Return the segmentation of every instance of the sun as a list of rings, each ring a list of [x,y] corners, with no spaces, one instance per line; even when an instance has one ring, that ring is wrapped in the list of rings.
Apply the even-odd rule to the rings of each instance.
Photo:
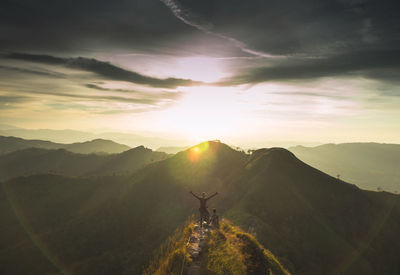
[[[164,119],[168,120],[168,124],[175,131],[193,140],[198,141],[221,139],[225,139],[234,133],[241,120],[241,110],[239,105],[232,98],[224,88],[214,87],[190,87],[185,93],[184,97],[177,105],[166,111]]]

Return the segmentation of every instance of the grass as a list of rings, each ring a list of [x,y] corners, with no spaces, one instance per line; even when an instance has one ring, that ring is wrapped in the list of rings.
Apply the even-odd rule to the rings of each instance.
[[[200,274],[215,275],[254,275],[258,274],[281,275],[285,275],[290,274],[286,270],[272,254],[271,252],[267,250],[250,234],[244,232],[239,228],[232,225],[229,221],[225,220],[220,223],[220,228],[211,232],[203,249],[200,258]],[[163,244],[158,253],[143,274],[146,275],[177,275],[184,274],[184,267],[189,267],[192,261],[186,247],[187,241],[191,234],[195,225],[192,217],[183,229],[179,229]]]
[[[168,274],[175,275],[180,275],[182,271],[184,266],[188,264],[192,261],[188,252],[187,253],[186,245],[187,241],[191,234],[195,224],[193,221],[193,217],[191,217],[183,229],[177,229],[173,235],[168,238],[160,248],[158,252],[150,263],[148,267],[144,270],[143,275],[164,275]]]
[[[239,228],[233,225],[227,220],[221,223],[220,229],[212,232],[209,238],[202,257],[202,274],[222,275],[223,274],[242,275],[247,274],[272,274],[281,275],[289,274],[272,254],[271,252],[267,250],[250,234],[244,232]]]

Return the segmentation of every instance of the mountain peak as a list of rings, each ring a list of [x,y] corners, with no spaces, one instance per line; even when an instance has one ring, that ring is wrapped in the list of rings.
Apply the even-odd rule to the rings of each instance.
[[[265,148],[259,149],[253,152],[250,158],[248,163],[248,167],[250,167],[264,165],[272,161],[275,162],[287,162],[289,163],[295,161],[299,161],[294,154],[289,151],[286,149],[278,147],[274,147],[272,148]]]

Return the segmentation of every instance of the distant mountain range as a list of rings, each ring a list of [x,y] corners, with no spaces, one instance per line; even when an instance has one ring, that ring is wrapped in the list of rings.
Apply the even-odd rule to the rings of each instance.
[[[289,148],[298,158],[316,168],[332,176],[357,185],[361,188],[369,190],[383,190],[396,193],[400,191],[400,171],[397,166],[400,161],[400,144],[360,143],[346,143],[344,144],[327,144],[315,147],[294,146]],[[57,143],[41,140],[27,140],[19,138],[0,136],[0,155],[23,149],[33,148],[50,149],[61,149],[80,154],[117,154],[131,149],[129,146],[117,143],[110,140],[97,139],[85,142],[80,142],[69,144]],[[61,151],[57,153],[37,150],[28,150],[24,153],[19,154],[18,162],[25,163],[22,158],[35,155],[48,156],[53,161],[57,158],[66,160],[63,165],[54,170],[54,165],[44,166],[40,169],[26,168],[30,165],[24,165],[25,169],[21,168],[14,173],[4,172],[0,174],[0,179],[5,179],[1,175],[8,175],[12,176],[25,175],[22,171],[40,173],[54,171],[64,175],[81,176],[95,173],[96,163],[102,163],[102,158],[91,156],[74,156]],[[156,151],[174,155],[189,148],[185,147],[160,147]],[[66,167],[76,167],[71,163],[72,158],[80,159],[78,169],[71,169]],[[160,155],[155,160],[164,159]],[[84,166],[84,158],[88,161]],[[124,167],[122,161],[120,167]],[[124,171],[132,171],[130,168]],[[3,163],[6,158],[2,157]],[[107,173],[111,171],[104,169]]]
[[[343,144],[328,144],[315,147],[308,147],[298,146],[289,148],[298,158],[312,166],[330,175],[355,184],[361,188],[371,190],[383,190],[393,192],[400,192],[400,144],[360,143],[345,143]]]
[[[118,154],[103,155],[91,154],[78,154],[67,151],[64,149],[46,149],[34,148],[24,149],[0,156],[0,180],[8,179],[18,176],[24,176],[37,174],[50,173],[68,176],[100,176],[118,174],[129,174],[150,163],[165,159],[169,156],[165,153],[161,152],[155,152],[150,149],[140,146]],[[78,144],[77,149],[85,151],[89,148],[82,148],[84,144]]]
[[[400,196],[384,192],[365,191],[328,175],[302,162],[292,153],[282,148],[260,149],[248,155],[219,142],[205,142],[166,159],[148,164],[130,176],[110,176],[94,178],[72,178],[54,175],[39,175],[15,178],[0,185],[0,218],[2,222],[0,229],[0,274],[44,274],[48,273],[91,274],[141,274],[153,254],[177,227],[181,227],[190,215],[198,212],[198,201],[189,194],[191,190],[198,194],[220,192],[208,202],[209,209],[216,207],[221,217],[226,217],[246,231],[252,232],[266,249],[270,250],[292,274],[400,274],[400,235]]]
[[[132,149],[128,146],[116,143],[110,140],[97,139],[85,142],[80,142],[69,144],[56,143],[48,141],[38,140],[26,140],[21,138],[0,136],[0,155],[12,152],[23,149],[31,148],[54,149],[64,149],[71,152],[83,154],[98,153],[103,154],[107,153],[108,154],[120,153],[130,149]]]
[[[0,136],[12,136],[22,138],[24,139],[45,140],[51,141],[57,143],[67,143],[84,142],[96,139],[101,139],[112,140],[119,143],[127,145],[131,147],[136,147],[142,145],[151,148],[158,148],[162,146],[175,146],[178,144],[187,144],[188,142],[184,140],[162,138],[155,136],[143,136],[132,133],[114,132],[105,132],[95,133],[84,131],[80,131],[67,129],[63,130],[45,129],[27,129],[1,124],[0,125]]]

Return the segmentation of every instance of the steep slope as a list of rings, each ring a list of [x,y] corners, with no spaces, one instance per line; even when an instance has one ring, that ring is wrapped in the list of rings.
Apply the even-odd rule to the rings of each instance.
[[[89,141],[78,143],[67,144],[50,142],[51,141],[37,140],[26,140],[21,138],[0,136],[0,155],[5,154],[19,150],[30,148],[55,149],[63,149],[67,150],[71,152],[83,154],[98,153],[106,153],[111,154],[116,153],[120,153],[130,149],[130,147],[128,146],[116,143],[110,140],[97,139]]]
[[[400,172],[398,168],[398,163],[400,163],[400,145],[396,144],[362,143],[347,143],[343,144],[328,144],[315,147],[307,147],[299,146],[289,148],[298,158],[312,166],[334,177],[340,176],[341,179],[355,184],[361,188],[371,190],[381,189],[392,192],[400,192]]]
[[[400,227],[400,198],[395,195],[365,191],[329,176],[303,163],[287,150],[277,148],[257,150],[247,164],[245,176],[241,179],[242,195],[238,197],[238,203],[226,213],[234,222],[256,233],[261,243],[267,247],[280,258],[282,263],[295,274],[397,274],[400,270],[400,259],[395,251],[400,248],[400,239],[397,234]]]
[[[8,179],[13,177],[44,173],[52,173],[69,176],[100,176],[116,174],[129,174],[150,163],[161,160],[166,159],[169,155],[159,152],[155,152],[142,146],[124,152],[120,154],[105,155],[87,154],[78,154],[67,151],[63,149],[52,150],[33,148],[21,150],[4,155],[0,155],[0,180]]]
[[[253,232],[262,245],[270,250],[287,269],[294,274],[399,274],[400,224],[399,196],[391,194],[365,191],[331,177],[299,161],[293,154],[283,149],[265,149],[256,151],[250,156],[234,150],[222,143],[206,142],[179,153],[170,158],[146,166],[129,177],[110,177],[86,179],[74,179],[48,175],[19,178],[2,184],[1,217],[3,225],[0,229],[0,273],[11,274],[42,274],[63,270],[75,274],[140,274],[152,255],[177,227],[182,226],[189,215],[198,211],[198,201],[190,195],[188,191],[212,193],[218,191],[219,195],[208,202],[210,208],[216,207],[221,215],[227,217],[243,229]]]

